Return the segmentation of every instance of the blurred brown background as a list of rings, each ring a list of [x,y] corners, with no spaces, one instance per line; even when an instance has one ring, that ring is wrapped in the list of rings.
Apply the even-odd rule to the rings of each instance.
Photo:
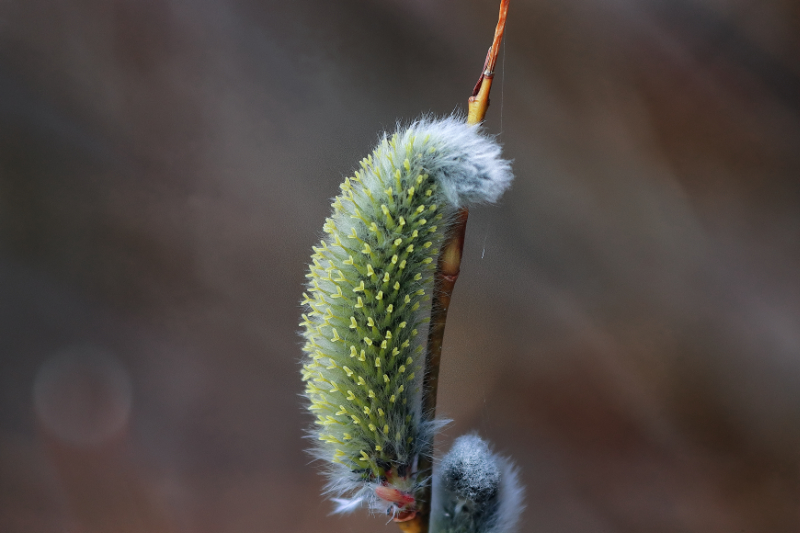
[[[477,77],[496,22],[496,0],[0,0],[0,531],[72,533],[352,532],[397,531],[380,516],[327,517],[332,505],[319,497],[322,479],[308,461],[302,436],[310,418],[301,410],[297,324],[304,265],[341,180],[395,120],[461,109]],[[463,432],[477,430],[520,464],[528,496],[522,532],[777,533],[800,531],[800,7],[791,0],[513,0],[487,123],[514,160],[516,183],[499,206],[474,209],[445,343],[440,413],[455,419],[439,442],[444,445]]]

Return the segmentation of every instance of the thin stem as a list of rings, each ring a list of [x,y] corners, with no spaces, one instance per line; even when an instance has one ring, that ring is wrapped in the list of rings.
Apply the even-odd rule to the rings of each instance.
[[[504,32],[509,0],[501,0],[499,17],[494,36],[493,43],[487,54],[483,70],[468,102],[469,109],[467,122],[470,124],[477,124],[482,122],[489,104],[489,92],[490,92],[496,64]]]
[[[426,372],[423,384],[423,412],[426,419],[433,420],[435,416],[440,360],[447,315],[453,290],[459,275],[468,213],[467,208],[461,208],[458,212],[454,223],[443,245],[438,261],[434,281],[434,289],[426,359]],[[482,72],[468,102],[468,124],[477,124],[483,121],[489,102],[489,96],[496,63],[504,31],[509,0],[501,0],[500,11],[492,45],[487,54]],[[404,533],[427,533],[429,529],[431,493],[431,484],[429,479],[419,497],[420,505],[416,518],[398,524]],[[428,449],[423,451],[419,459],[418,472],[429,475],[432,471],[433,442]]]

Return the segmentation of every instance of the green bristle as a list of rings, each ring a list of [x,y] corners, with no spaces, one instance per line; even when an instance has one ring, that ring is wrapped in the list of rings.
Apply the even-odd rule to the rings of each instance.
[[[303,376],[320,443],[317,450],[332,462],[342,464],[364,480],[384,480],[409,471],[415,455],[420,428],[419,398],[424,360],[424,333],[427,329],[424,315],[443,232],[441,206],[445,203],[437,183],[424,171],[423,156],[432,146],[423,139],[406,138],[401,144],[395,134],[361,162],[361,169],[341,184],[341,193],[332,203],[333,213],[322,228],[327,235],[314,250],[303,302],[306,309],[301,323],[306,341]]]

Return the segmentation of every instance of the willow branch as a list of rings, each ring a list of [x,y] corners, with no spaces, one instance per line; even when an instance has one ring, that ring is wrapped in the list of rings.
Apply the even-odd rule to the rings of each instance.
[[[438,261],[435,276],[431,318],[427,343],[426,372],[423,384],[423,413],[431,421],[435,416],[439,372],[443,339],[447,316],[454,287],[459,275],[468,213],[467,208],[462,208],[458,212],[450,232],[443,245]],[[471,96],[468,101],[468,113],[467,124],[478,124],[482,122],[489,104],[489,95],[505,26],[509,0],[501,0],[499,16],[492,45],[487,54],[481,74]],[[416,517],[409,521],[397,524],[404,533],[427,533],[429,529],[431,493],[430,478],[420,496],[421,507]],[[432,473],[433,442],[428,449],[423,451],[419,459],[418,472],[424,475]]]

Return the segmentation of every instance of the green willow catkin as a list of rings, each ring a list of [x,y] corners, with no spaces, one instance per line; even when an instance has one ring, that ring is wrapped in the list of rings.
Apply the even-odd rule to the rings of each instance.
[[[307,292],[303,295],[302,333],[305,339],[303,373],[310,410],[316,417],[312,434],[316,439],[315,456],[328,464],[328,492],[334,496],[340,512],[349,511],[363,503],[400,517],[414,516],[416,492],[423,480],[413,472],[419,453],[431,439],[435,424],[421,413],[421,390],[425,356],[424,349],[433,279],[438,254],[454,210],[465,204],[496,201],[512,180],[509,162],[501,159],[498,143],[456,116],[437,120],[423,119],[382,138],[375,150],[361,162],[361,168],[341,184],[341,193],[332,203],[333,212],[322,227],[326,235],[314,250],[309,267]]]

